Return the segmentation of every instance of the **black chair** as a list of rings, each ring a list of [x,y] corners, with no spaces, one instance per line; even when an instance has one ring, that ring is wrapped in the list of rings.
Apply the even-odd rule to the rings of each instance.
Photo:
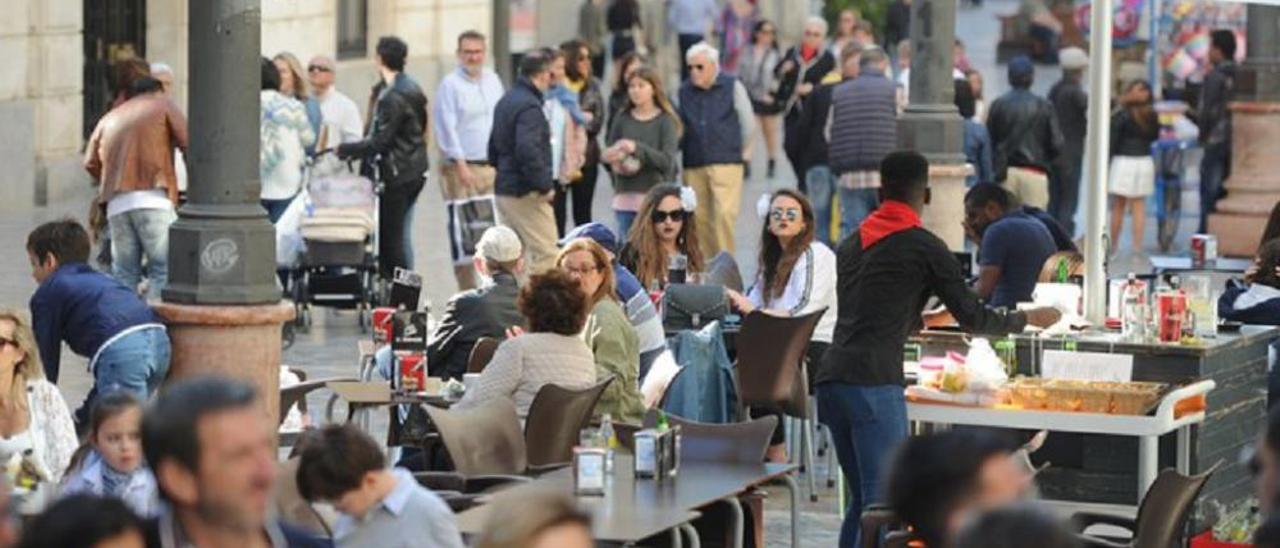
[[[481,337],[476,342],[468,358],[467,373],[481,373],[491,360],[496,350],[500,343],[498,339],[487,337]]]
[[[542,386],[531,403],[525,423],[524,434],[527,456],[528,468],[540,472],[550,468],[570,465],[573,460],[573,447],[578,444],[580,431],[588,426],[597,403],[603,392],[615,378],[611,376],[593,386],[578,391],[551,384]]]
[[[1183,537],[1188,516],[1201,491],[1211,476],[1221,466],[1220,461],[1201,474],[1192,476],[1185,476],[1172,469],[1163,469],[1149,488],[1141,502],[1135,519],[1090,512],[1081,512],[1072,515],[1072,522],[1079,537],[1086,546],[1108,548],[1167,548]],[[1084,534],[1089,527],[1099,524],[1111,525],[1132,531],[1132,538],[1127,542],[1119,542]]]

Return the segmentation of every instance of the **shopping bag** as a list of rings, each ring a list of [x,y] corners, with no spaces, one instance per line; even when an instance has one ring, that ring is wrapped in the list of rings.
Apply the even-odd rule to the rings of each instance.
[[[446,201],[446,205],[452,257],[456,265],[468,264],[475,253],[480,238],[487,229],[496,225],[496,202],[492,193],[476,196],[462,197]]]

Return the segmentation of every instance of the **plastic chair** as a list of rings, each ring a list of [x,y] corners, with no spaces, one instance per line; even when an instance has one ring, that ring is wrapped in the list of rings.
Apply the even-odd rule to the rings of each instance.
[[[326,540],[333,537],[331,523],[308,501],[301,496],[296,479],[299,465],[299,457],[293,456],[277,465],[278,472],[273,499],[276,514],[285,519],[291,524],[302,528],[313,534],[323,536]]]
[[[1082,512],[1072,515],[1072,521],[1080,539],[1086,546],[1109,548],[1165,548],[1172,545],[1183,536],[1188,516],[1194,503],[1210,477],[1221,466],[1220,461],[1201,474],[1188,477],[1172,469],[1166,469],[1161,472],[1146,493],[1141,502],[1135,519],[1090,512]],[[1134,534],[1128,542],[1117,542],[1084,534],[1089,526],[1103,524],[1127,529]]]
[[[679,425],[681,429],[681,459],[686,461],[740,463],[759,463],[763,461],[772,433],[777,425],[777,417],[769,416],[745,422],[723,424],[709,423],[688,420],[674,415],[668,415],[669,424],[673,426]]]
[[[311,392],[324,388],[331,382],[355,381],[356,379],[345,377],[332,377],[311,381],[307,381],[306,371],[290,367],[290,372],[296,375],[303,382],[280,389],[279,409],[277,419],[277,429],[282,425],[291,408],[296,405],[301,413],[305,414],[308,412],[306,398]],[[291,446],[296,442],[300,432],[287,432],[279,434],[279,445],[283,447]]]
[[[784,415],[798,419],[801,423],[800,445],[801,463],[808,480],[811,501],[817,501],[814,473],[814,453],[811,424],[812,415],[808,397],[809,391],[805,363],[807,349],[816,326],[827,309],[823,308],[810,314],[792,317],[783,317],[755,311],[743,318],[738,340],[737,368],[739,401],[742,408],[765,407],[780,409]]]
[[[879,503],[867,506],[860,516],[861,548],[901,548],[907,546],[914,536],[891,509],[885,504]],[[882,530],[885,534],[881,535]]]
[[[500,343],[498,339],[487,337],[481,337],[476,342],[469,355],[466,373],[481,373],[491,360],[496,350]]]
[[[526,448],[514,403],[506,399],[496,399],[476,408],[460,411],[451,411],[424,405],[454,466],[456,472],[422,472],[413,475],[420,483],[434,490],[453,491],[468,494],[480,493],[509,483],[527,481],[527,477],[523,476],[527,468]]]
[[[573,447],[578,443],[580,430],[588,426],[597,403],[603,392],[615,378],[611,376],[591,387],[579,391],[552,384],[544,385],[538,392],[531,404],[525,421],[524,438],[527,450],[527,462],[530,468],[542,471],[549,467],[559,467],[571,464],[573,460]]]

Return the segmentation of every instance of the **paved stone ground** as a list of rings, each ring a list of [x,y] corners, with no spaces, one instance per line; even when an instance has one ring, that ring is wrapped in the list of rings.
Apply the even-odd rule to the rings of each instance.
[[[352,313],[318,309],[311,331],[299,334],[295,345],[284,353],[284,363],[305,369],[310,378],[356,375],[357,359],[356,341],[361,337]],[[0,304],[24,309],[34,287],[24,250],[26,232],[41,222],[68,215],[83,218],[91,192],[87,187],[79,199],[42,208],[36,208],[0,218],[0,248],[9,259],[0,263]],[[456,289],[447,249],[439,243],[445,238],[442,199],[431,183],[417,206],[414,239],[417,266],[427,280],[426,295],[436,312]],[[1016,10],[1016,0],[988,0],[981,9],[961,8],[958,17],[959,37],[967,43],[970,60],[986,75],[988,103],[1006,89],[1004,69],[995,62],[995,44],[999,30],[995,15]],[[765,181],[764,146],[757,144],[753,174],[742,194],[742,210],[737,229],[738,258],[748,279],[754,275],[760,220],[755,213],[755,201],[768,189],[796,186],[790,167],[780,155],[776,181]],[[811,503],[803,496],[802,535],[806,546],[835,546],[840,522],[834,490],[819,481],[819,502]],[[768,546],[785,545],[789,540],[788,500],[785,491],[771,488],[766,517]],[[65,351],[60,385],[72,407],[78,405],[92,382],[85,371],[86,361]],[[598,182],[594,206],[595,217],[612,225],[613,217],[608,205],[612,195],[606,178]],[[1037,72],[1035,90],[1043,94],[1060,74],[1056,67],[1040,67]],[[1119,272],[1144,266],[1144,255],[1117,257],[1112,268]],[[327,396],[317,395],[310,400],[312,413],[318,420]],[[1197,212],[1194,191],[1184,193],[1184,211]],[[1154,219],[1150,220],[1145,250],[1154,250]],[[377,418],[371,428],[377,433],[385,430],[385,418]],[[1190,218],[1182,222],[1184,236],[1179,243],[1185,248]],[[819,480],[824,480],[826,467],[820,462],[817,471]]]

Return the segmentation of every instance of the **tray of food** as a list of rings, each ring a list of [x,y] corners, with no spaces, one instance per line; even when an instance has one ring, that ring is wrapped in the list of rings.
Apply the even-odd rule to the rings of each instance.
[[[1025,409],[1130,415],[1145,415],[1151,412],[1170,388],[1168,384],[1147,382],[1114,382],[1049,379],[1021,377],[1008,383],[1005,388],[1010,404],[1015,407]]]

